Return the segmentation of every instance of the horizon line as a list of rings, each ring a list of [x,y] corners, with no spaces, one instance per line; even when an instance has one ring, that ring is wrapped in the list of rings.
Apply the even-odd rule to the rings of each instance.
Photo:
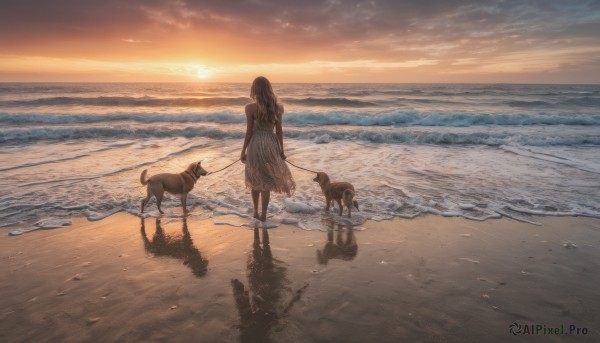
[[[463,85],[572,85],[591,86],[600,85],[600,82],[596,83],[574,83],[566,82],[556,83],[550,82],[546,83],[542,82],[534,82],[530,83],[526,82],[272,82],[272,84],[343,84],[350,85],[354,84],[358,85],[363,84],[384,84],[425,85],[430,84]],[[166,81],[0,81],[0,84],[31,84],[35,83],[52,84],[245,84],[253,82],[251,81]]]

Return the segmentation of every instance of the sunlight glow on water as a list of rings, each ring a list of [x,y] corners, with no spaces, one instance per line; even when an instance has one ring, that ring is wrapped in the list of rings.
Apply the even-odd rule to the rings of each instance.
[[[382,220],[398,216],[408,218],[428,213],[445,216],[460,216],[477,220],[507,216],[520,220],[524,214],[600,216],[598,199],[600,127],[600,90],[599,86],[513,85],[387,85],[283,84],[274,86],[286,109],[284,123],[286,152],[291,161],[312,170],[326,171],[335,181],[351,181],[356,187],[361,207],[356,220]],[[75,214],[98,220],[119,210],[137,214],[144,191],[138,180],[141,170],[149,168],[149,173],[180,172],[192,161],[202,160],[206,170],[217,170],[238,159],[245,128],[244,105],[249,102],[249,84],[0,84],[0,176],[0,217],[2,226],[40,227],[41,220],[67,220]],[[243,164],[239,163],[224,171],[201,179],[187,201],[194,215],[206,217],[237,216],[244,221],[251,207],[249,191],[244,188]],[[273,222],[291,221],[306,229],[321,229],[323,198],[310,173],[291,168],[299,187],[291,202],[274,195],[270,210]],[[163,206],[168,216],[181,216],[178,198],[169,196]],[[315,210],[311,213],[301,213],[290,207],[294,202]],[[154,203],[149,204],[150,215],[156,215]]]

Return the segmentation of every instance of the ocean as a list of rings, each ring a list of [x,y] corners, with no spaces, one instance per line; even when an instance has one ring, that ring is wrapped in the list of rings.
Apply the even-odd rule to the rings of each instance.
[[[284,107],[284,145],[289,161],[308,170],[327,172],[333,181],[347,181],[355,184],[360,210],[350,219],[323,213],[324,199],[312,173],[290,166],[298,187],[293,196],[272,195],[268,226],[288,223],[307,230],[323,230],[333,223],[359,227],[367,220],[385,220],[430,215],[485,220],[504,217],[536,224],[530,215],[600,217],[600,85],[427,84],[273,84]],[[143,169],[151,175],[163,172],[181,173],[189,163],[200,160],[207,171],[216,171],[239,159],[245,128],[244,105],[249,102],[250,83],[0,83],[0,225],[11,234],[67,226],[75,215],[97,221],[122,210],[139,216],[140,202],[146,192],[138,178]],[[227,169],[201,178],[187,199],[191,217],[212,218],[218,224],[252,227],[250,195],[244,184],[244,166],[239,161]],[[182,215],[179,198],[168,195],[163,204],[164,218],[174,220]],[[158,216],[154,199],[143,216]]]

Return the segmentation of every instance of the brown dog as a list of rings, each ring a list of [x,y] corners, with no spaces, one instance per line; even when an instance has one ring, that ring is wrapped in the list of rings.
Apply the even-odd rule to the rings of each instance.
[[[313,180],[319,184],[326,199],[326,204],[325,211],[329,211],[330,205],[333,200],[337,201],[340,209],[338,214],[341,216],[343,212],[343,204],[348,208],[348,217],[351,218],[351,209],[354,205],[358,211],[359,209],[358,204],[356,200],[354,200],[355,193],[353,185],[347,182],[331,182],[327,174],[323,172],[318,172],[316,177]]]
[[[146,178],[147,170],[143,171],[140,176],[140,181],[142,185],[147,185],[147,197],[141,201],[141,211],[143,214],[145,206],[152,196],[156,196],[157,206],[159,211],[162,215],[164,213],[160,208],[164,192],[166,191],[172,194],[181,196],[182,207],[185,214],[187,212],[186,203],[187,195],[193,188],[198,179],[202,176],[207,175],[207,171],[201,167],[201,162],[195,162],[190,164],[185,171],[178,174],[164,173],[155,175],[147,179]]]

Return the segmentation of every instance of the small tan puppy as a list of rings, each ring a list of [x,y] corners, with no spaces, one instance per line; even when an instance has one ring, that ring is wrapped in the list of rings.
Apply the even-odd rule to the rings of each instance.
[[[358,211],[359,209],[358,204],[356,200],[354,200],[355,193],[353,185],[347,182],[331,182],[327,174],[323,172],[318,172],[316,177],[313,180],[319,184],[326,199],[326,204],[325,211],[329,211],[330,205],[333,200],[337,201],[340,209],[338,214],[341,216],[343,212],[342,202],[348,209],[348,217],[351,218],[351,209],[354,205]]]
[[[182,207],[185,214],[187,212],[186,203],[187,195],[193,188],[198,179],[202,176],[207,175],[207,171],[201,167],[201,162],[194,162],[189,165],[185,171],[178,174],[164,173],[158,174],[146,179],[147,170],[143,171],[140,176],[140,181],[142,185],[147,185],[147,197],[141,201],[141,213],[143,213],[145,206],[152,196],[156,196],[157,206],[159,211],[162,215],[164,213],[160,208],[163,196],[165,191],[172,194],[181,196]]]

